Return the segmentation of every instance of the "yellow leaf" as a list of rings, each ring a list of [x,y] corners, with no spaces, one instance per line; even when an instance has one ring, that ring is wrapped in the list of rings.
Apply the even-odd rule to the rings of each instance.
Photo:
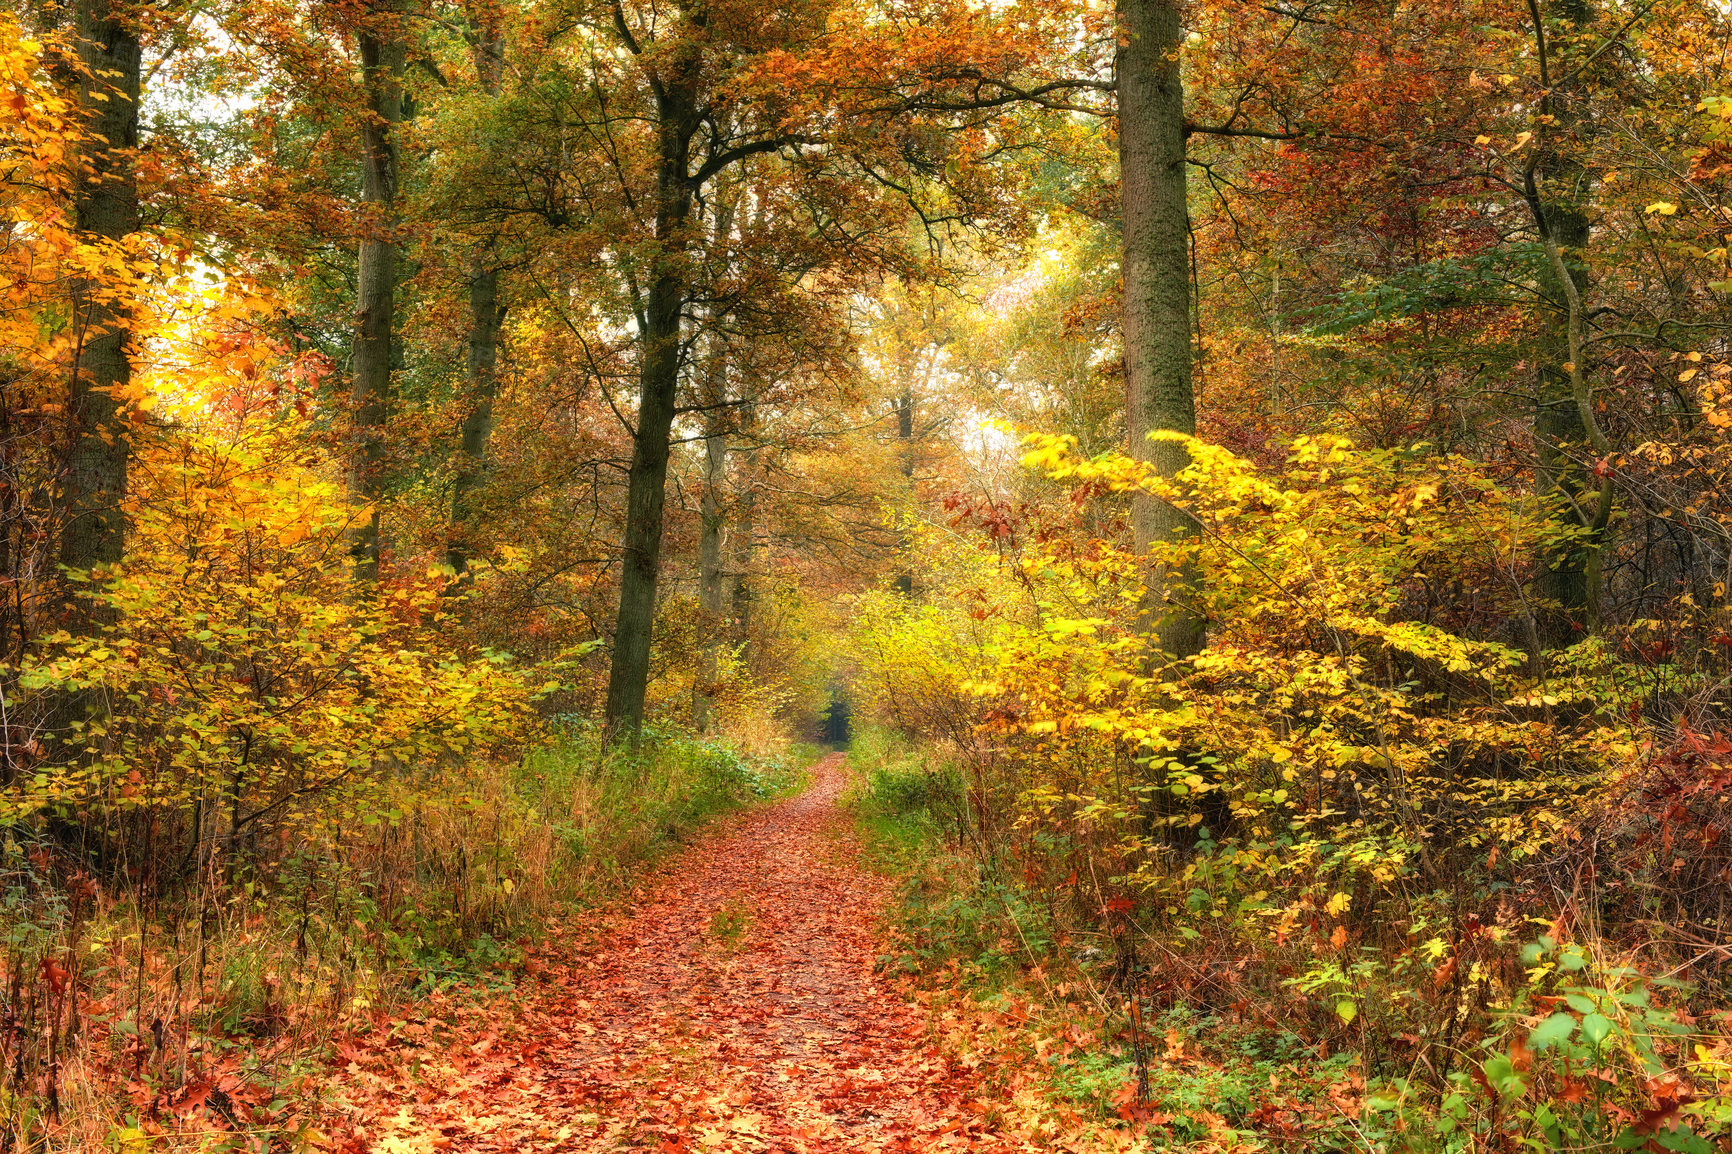
[[[1346,893],[1337,893],[1326,902],[1325,910],[1331,917],[1338,917],[1348,909],[1351,903],[1351,896]]]
[[[110,1140],[118,1150],[126,1154],[149,1151],[150,1145],[149,1135],[140,1129],[132,1127],[115,1129],[110,1136]]]
[[[1674,215],[1678,210],[1678,206],[1672,202],[1658,201],[1647,206],[1645,210],[1646,214],[1657,214],[1667,216]]]
[[[1493,139],[1485,135],[1476,136],[1474,143],[1481,146],[1490,144]]]

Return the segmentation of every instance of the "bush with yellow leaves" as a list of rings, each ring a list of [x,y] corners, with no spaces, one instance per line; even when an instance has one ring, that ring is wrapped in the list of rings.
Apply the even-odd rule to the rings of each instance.
[[[79,830],[87,853],[115,856],[151,873],[186,871],[305,822],[351,822],[366,815],[378,786],[403,766],[439,764],[520,742],[529,726],[533,685],[503,655],[458,652],[448,645],[446,579],[437,572],[360,588],[353,583],[345,532],[356,515],[308,417],[231,363],[218,363],[176,420],[151,429],[135,426],[137,455],[129,504],[130,541],[125,561],[103,572],[71,575],[105,623],[95,636],[49,635],[14,674],[24,699],[9,703],[15,720],[37,717],[43,728],[27,746],[37,758],[15,774],[3,802],[8,823],[44,821]],[[227,362],[261,354],[259,349],[234,346]]]

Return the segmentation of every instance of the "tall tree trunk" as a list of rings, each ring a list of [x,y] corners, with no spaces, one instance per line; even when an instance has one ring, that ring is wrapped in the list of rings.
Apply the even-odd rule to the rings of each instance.
[[[470,329],[466,361],[466,382],[470,407],[461,426],[457,473],[454,477],[446,558],[461,586],[467,576],[472,548],[469,540],[477,518],[474,499],[486,479],[497,389],[498,341],[506,310],[499,304],[499,275],[493,241],[485,243],[473,262],[469,281]],[[497,6],[484,4],[470,6],[470,21],[477,31],[472,53],[479,88],[489,96],[498,96],[503,77],[504,39]]]
[[[1149,433],[1165,430],[1194,435],[1196,429],[1193,391],[1184,112],[1180,54],[1182,40],[1180,0],[1117,0],[1121,40],[1117,64],[1124,295],[1122,322],[1126,384],[1126,413],[1131,456],[1150,463],[1163,477],[1174,477],[1189,461],[1183,446],[1148,440]],[[1200,650],[1204,622],[1186,603],[1185,590],[1197,581],[1194,566],[1150,566],[1143,610],[1144,623],[1163,653],[1184,657]],[[1176,508],[1139,493],[1132,504],[1133,540],[1139,552],[1189,537],[1190,523]]]
[[[366,213],[358,254],[356,317],[352,357],[352,403],[356,442],[350,463],[348,483],[351,495],[368,506],[364,519],[349,532],[354,578],[359,585],[376,583],[380,564],[380,500],[383,490],[384,428],[391,396],[395,302],[398,166],[396,135],[402,116],[401,76],[406,58],[398,29],[369,22],[358,35],[368,113],[362,126],[362,200]],[[389,9],[368,8],[373,21]]]
[[[670,452],[669,436],[677,400],[680,312],[685,297],[681,274],[669,270],[658,275],[649,294],[638,411],[628,485],[620,600],[615,625],[606,708],[605,728],[612,739],[635,741],[641,729],[647,689],[663,527],[666,476]]]
[[[688,40],[682,56],[656,88],[659,119],[657,202],[655,233],[658,249],[643,318],[640,371],[640,397],[628,483],[620,599],[615,625],[604,725],[609,740],[637,742],[644,716],[663,530],[665,487],[681,363],[681,319],[689,288],[685,260],[692,203],[689,163],[690,142],[698,127],[695,94],[698,48]]]
[[[1591,531],[1542,552],[1537,591],[1552,605],[1539,615],[1539,639],[1545,647],[1567,645],[1581,638],[1583,628],[1596,618],[1600,592],[1598,557],[1602,527],[1594,527],[1599,495],[1576,456],[1589,447],[1589,438],[1572,382],[1570,336],[1573,311],[1587,287],[1584,268],[1576,261],[1592,237],[1586,196],[1590,179],[1578,161],[1547,146],[1554,138],[1571,136],[1582,126],[1577,101],[1570,92],[1553,92],[1547,83],[1546,112],[1554,118],[1545,129],[1533,176],[1531,206],[1541,232],[1548,235],[1561,260],[1547,260],[1538,278],[1540,291],[1553,305],[1551,323],[1542,330],[1538,344],[1539,387],[1533,421],[1540,485],[1553,504],[1553,516],[1562,526]],[[1595,15],[1587,0],[1556,0],[1548,6],[1553,14],[1579,27]],[[1547,55],[1547,79],[1561,64]],[[1544,29],[1537,29],[1538,43],[1545,45]]]
[[[470,407],[461,426],[458,469],[453,485],[447,560],[460,581],[467,573],[471,551],[469,539],[476,521],[475,497],[486,478],[489,446],[493,428],[497,381],[498,335],[506,311],[499,304],[499,269],[491,266],[492,252],[482,254],[469,283],[470,323],[466,370]]]
[[[725,488],[728,438],[719,412],[712,412],[709,417],[711,429],[704,441],[705,457],[704,490],[700,502],[699,581],[700,603],[706,635],[702,648],[693,706],[693,723],[698,732],[707,732],[713,723],[713,702],[720,673],[720,650],[729,632],[723,627],[728,582],[725,575],[726,527],[723,496]]]
[[[61,564],[87,573],[120,562],[125,550],[124,502],[130,451],[122,405],[131,382],[129,351],[132,317],[125,290],[94,277],[73,283],[70,319],[77,344],[68,391],[68,449],[63,480],[64,521],[58,545]],[[138,142],[138,103],[141,90],[140,47],[135,30],[108,0],[78,0],[73,10],[78,51],[86,72],[79,79],[80,107],[92,137],[85,143],[74,198],[75,223],[84,241],[117,242],[138,230],[138,200],[133,154]],[[49,702],[44,727],[66,743],[65,756],[83,759],[86,737],[71,725],[103,711],[106,703],[98,691],[73,690],[57,694]],[[73,588],[63,606],[69,631],[78,636],[93,636],[116,619],[112,609]],[[69,825],[63,830],[70,838],[81,832]]]
[[[699,577],[700,604],[706,633],[701,650],[693,703],[693,723],[698,732],[708,732],[714,724],[713,705],[720,676],[720,656],[729,634],[724,624],[729,584],[726,572],[726,492],[730,392],[727,368],[727,347],[718,316],[712,311],[700,395],[705,411],[705,462],[704,487],[700,502]],[[737,187],[723,189],[715,199],[713,237],[717,250],[728,253],[738,192]]]
[[[914,400],[911,386],[906,384],[896,402],[897,430],[901,460],[901,472],[912,500],[913,479],[915,471],[914,416]],[[894,580],[894,588],[900,593],[911,596],[914,588],[914,579],[912,571],[908,566],[908,552],[912,546],[912,540],[905,535],[901,543],[903,558],[903,568]],[[911,366],[904,371],[911,374]]]
[[[111,288],[91,280],[74,287],[72,320],[80,343],[69,390],[70,449],[63,493],[68,515],[61,538],[60,561],[81,572],[120,561],[125,547],[124,502],[130,448],[121,404],[131,382],[129,306]],[[109,0],[79,0],[75,10],[80,56],[88,72],[81,82],[81,103],[93,136],[83,155],[84,167],[76,188],[75,211],[78,230],[94,241],[119,241],[138,229],[138,195],[132,152],[137,148],[141,53],[137,34]],[[107,616],[86,600],[76,599],[74,632],[87,631]]]
[[[1570,372],[1564,367],[1569,361],[1567,291],[1549,260],[1539,277],[1542,293],[1559,304],[1539,340],[1540,387],[1532,421],[1542,487],[1554,503],[1553,516],[1564,526],[1581,527],[1579,512],[1588,498],[1585,471],[1575,458],[1588,443],[1572,387]],[[1577,638],[1591,598],[1597,601],[1598,591],[1589,589],[1588,572],[1593,543],[1579,537],[1543,551],[1537,584],[1540,595],[1556,605],[1540,614],[1540,641],[1547,646],[1567,645]],[[1573,206],[1548,205],[1542,209],[1578,294],[1584,287],[1579,266],[1570,267],[1575,255],[1589,242],[1590,224],[1586,215]]]
[[[757,496],[756,477],[757,452],[744,453],[740,461],[736,483],[737,518],[733,531],[729,535],[729,555],[722,603],[731,608],[733,623],[732,635],[741,647],[742,659],[749,668],[751,661],[751,613],[755,591],[752,581],[752,571],[755,560]],[[750,422],[753,416],[751,408],[747,408],[743,420]]]

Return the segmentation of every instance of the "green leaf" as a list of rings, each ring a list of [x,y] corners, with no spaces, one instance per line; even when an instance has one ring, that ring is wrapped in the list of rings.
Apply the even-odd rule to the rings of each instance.
[[[1666,1150],[1677,1151],[1687,1154],[1712,1154],[1714,1147],[1704,1138],[1683,1127],[1659,1131],[1653,1136],[1653,1140]]]
[[[1357,1014],[1357,1006],[1352,1000],[1342,999],[1335,1004],[1335,1011],[1344,1023],[1351,1024]]]
[[[1566,995],[1565,1000],[1570,1007],[1580,1013],[1587,1014],[1597,1012],[1598,1006],[1595,1001],[1579,993],[1571,993]]]
[[[1603,1015],[1596,1013],[1590,1013],[1582,1021],[1582,1034],[1584,1041],[1590,1045],[1598,1047],[1613,1032],[1613,1023]]]
[[[1500,1096],[1510,1096],[1519,1095],[1526,1086],[1516,1071],[1510,1058],[1506,1055],[1498,1054],[1487,1060],[1482,1067],[1488,1084],[1493,1087]]]
[[[1576,1019],[1569,1013],[1559,1012],[1551,1015],[1531,1032],[1527,1041],[1528,1046],[1536,1051],[1542,1051],[1552,1046],[1568,1040],[1573,1035],[1576,1025]]]

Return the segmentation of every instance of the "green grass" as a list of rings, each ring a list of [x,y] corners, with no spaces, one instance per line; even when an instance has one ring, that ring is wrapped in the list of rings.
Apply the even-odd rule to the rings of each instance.
[[[753,911],[749,903],[744,897],[736,895],[717,908],[712,915],[709,924],[709,934],[726,950],[736,950],[749,929]]]
[[[553,830],[560,850],[556,864],[568,897],[588,898],[614,884],[634,868],[685,842],[705,822],[749,804],[796,791],[804,782],[803,760],[797,750],[778,758],[750,758],[719,741],[647,730],[638,749],[604,749],[595,726],[574,722],[561,726],[554,741],[526,756],[514,776],[513,789]]]
[[[1026,903],[1018,888],[997,878],[962,847],[959,831],[966,816],[966,793],[962,777],[950,763],[928,757],[896,732],[867,725],[860,730],[849,756],[861,775],[858,787],[849,800],[855,826],[862,838],[867,866],[902,882],[896,914],[897,950],[878,959],[881,968],[911,974],[925,973],[955,959],[968,985],[983,989],[999,989],[1023,966],[1043,960],[1054,946],[1045,910]]]
[[[869,726],[860,729],[849,752],[850,762],[862,776],[847,801],[854,822],[862,837],[869,866],[889,876],[919,875],[921,866],[946,853],[954,826],[953,817],[963,800],[961,776],[950,766],[930,764],[912,744],[892,730]]]

